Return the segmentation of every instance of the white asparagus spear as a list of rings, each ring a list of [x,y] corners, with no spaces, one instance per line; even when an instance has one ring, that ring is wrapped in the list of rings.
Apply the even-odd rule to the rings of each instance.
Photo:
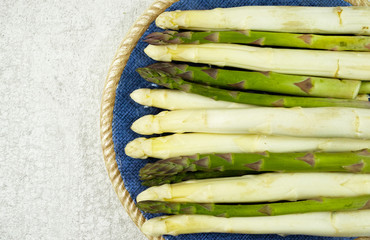
[[[370,149],[370,140],[339,138],[303,138],[283,136],[255,135],[225,134],[212,134],[190,133],[188,134],[175,134],[163,137],[147,138],[137,138],[126,145],[125,151],[127,155],[133,158],[139,158],[144,159],[148,157],[161,158],[163,159],[173,157],[188,155],[210,153],[245,153],[270,151],[271,152],[305,152],[312,151],[335,152],[355,151],[365,149]]]
[[[172,110],[189,109],[211,109],[244,108],[261,107],[259,106],[221,101],[217,101],[213,99],[195,94],[183,92],[184,91],[165,89],[150,89],[145,88],[141,89],[138,89],[132,92],[130,96],[134,101],[142,105]]]
[[[370,35],[370,9],[367,7],[302,7],[280,6],[244,6],[246,7],[228,8],[219,8],[211,10],[201,10],[181,11],[163,12],[156,20],[157,26],[166,29],[184,29],[201,30],[205,31],[210,30],[254,30],[284,32],[344,34],[349,34]]]
[[[212,43],[208,44],[150,45],[144,50],[146,54],[154,60],[167,62],[174,61],[181,61],[210,64],[223,67],[224,66],[236,67],[246,69],[262,71],[272,71],[280,73],[340,78],[349,78],[370,81],[370,52],[342,52],[334,51],[312,50],[280,49],[253,47],[244,45]]]
[[[293,235],[299,234],[321,236],[352,237],[369,236],[370,230],[370,210],[358,210],[360,211],[338,212],[322,212],[273,216],[251,217],[237,217],[229,218],[201,215],[183,215],[165,216],[153,218],[147,221],[142,225],[141,229],[143,233],[149,236],[174,235],[195,233],[210,232],[253,234],[270,234]]]
[[[133,123],[131,129],[137,133],[149,135],[170,132],[176,133],[191,132],[218,133],[237,134],[256,134],[279,135],[303,137],[330,137],[357,138],[370,139],[370,109],[342,108],[297,108],[260,108],[238,109],[209,109],[187,110],[163,111],[156,115],[147,115],[140,118]]]
[[[259,202],[271,202],[285,200],[292,201],[322,197],[352,197],[370,194],[370,174],[340,173],[266,173],[257,175],[247,175],[239,177],[218,178],[197,180],[193,180],[172,184],[167,184],[151,187],[140,193],[137,197],[137,202],[149,200],[156,201],[181,202],[214,203],[236,203]]]

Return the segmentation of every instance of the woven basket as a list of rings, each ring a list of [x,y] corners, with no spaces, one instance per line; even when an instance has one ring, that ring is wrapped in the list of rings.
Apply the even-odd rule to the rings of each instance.
[[[159,14],[179,0],[156,0],[134,24],[131,28],[126,36],[121,43],[116,53],[113,61],[110,67],[105,83],[101,105],[100,126],[102,147],[103,151],[104,159],[108,174],[117,195],[123,206],[135,224],[140,228],[146,220],[136,206],[129,193],[126,189],[116,162],[116,154],[114,150],[114,145],[112,137],[112,126],[114,103],[115,105],[116,90],[122,73],[126,65],[131,53],[139,40],[149,26]],[[345,0],[355,6],[370,6],[370,2],[366,0]],[[161,237],[154,237],[146,236],[150,239],[157,240],[165,240]],[[356,238],[359,240],[370,239],[370,238]]]

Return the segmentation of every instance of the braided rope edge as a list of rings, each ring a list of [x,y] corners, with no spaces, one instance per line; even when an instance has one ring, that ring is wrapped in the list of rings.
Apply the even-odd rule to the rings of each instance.
[[[100,124],[101,141],[105,164],[110,180],[119,199],[134,223],[140,228],[146,220],[135,204],[129,193],[125,187],[116,161],[116,157],[112,135],[112,126],[114,103],[115,103],[116,89],[122,73],[126,65],[131,53],[139,40],[149,26],[155,19],[162,12],[178,0],[156,0],[133,25],[126,36],[121,43],[116,53],[113,61],[109,69],[104,88],[101,105]],[[148,239],[157,240],[165,240],[161,237],[153,237],[147,236]]]
[[[344,0],[355,6],[370,6],[370,1],[368,0]]]
[[[125,187],[116,161],[116,157],[112,135],[112,130],[113,112],[115,101],[117,87],[122,73],[126,65],[131,53],[139,40],[149,26],[159,14],[179,0],[156,0],[134,24],[130,29],[128,33],[121,43],[116,53],[113,61],[108,71],[102,97],[100,119],[100,128],[101,142],[105,165],[110,179],[114,189],[121,203],[132,220],[140,229],[142,225],[146,220],[135,204],[129,193]],[[367,0],[345,0],[355,6],[370,6],[370,2]],[[151,240],[164,240],[164,237],[157,237],[145,236]],[[363,240],[370,239],[370,238],[358,238],[355,240]]]

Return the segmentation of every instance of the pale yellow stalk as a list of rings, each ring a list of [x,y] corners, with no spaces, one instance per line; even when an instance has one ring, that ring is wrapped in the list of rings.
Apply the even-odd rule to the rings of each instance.
[[[209,44],[190,44],[168,45],[150,45],[144,50],[146,54],[154,60],[167,62],[174,61],[180,61],[209,64],[220,66],[227,66],[260,71],[271,71],[281,73],[316,76],[365,80],[370,81],[370,52],[344,52],[334,51],[312,50],[283,49],[265,48],[234,44],[227,44],[211,43]]]
[[[125,151],[127,155],[133,158],[139,158],[144,159],[150,157],[159,158],[163,159],[173,157],[188,155],[208,153],[245,153],[270,151],[271,152],[300,152],[313,151],[336,152],[355,151],[365,149],[370,149],[370,140],[339,138],[303,138],[283,136],[259,135],[223,134],[188,133],[190,134],[175,134],[163,137],[147,138],[137,138],[126,145]]]
[[[331,137],[354,138],[370,139],[370,110],[366,109],[346,108],[260,108],[238,109],[209,109],[187,110],[164,111],[156,115],[146,115],[135,121],[132,125],[131,129],[137,133],[149,135],[154,134],[159,134],[167,132],[179,133],[190,132],[196,132],[230,134],[257,134],[278,135],[302,137]]]
[[[250,217],[240,217],[228,218],[200,215],[183,215],[165,216],[153,218],[145,222],[141,228],[144,233],[149,236],[173,235],[210,232],[234,233],[251,234],[268,234],[295,235],[299,234],[320,236],[343,237],[350,237],[369,236],[370,228],[370,210],[359,210],[361,211],[339,212],[324,212],[297,214],[274,216]]]
[[[281,6],[246,6],[234,8],[219,8],[211,10],[201,10],[181,11],[163,12],[156,20],[157,26],[166,29],[184,29],[201,30],[205,31],[210,30],[254,30],[284,32],[311,33],[347,34],[370,35],[370,9],[367,7],[303,7]]]
[[[140,193],[137,197],[137,202],[150,200],[157,201],[182,202],[213,203],[235,203],[258,202],[272,202],[284,200],[292,201],[322,197],[345,197],[358,196],[370,194],[370,174],[332,173],[267,173],[255,175],[247,175],[239,177],[219,178],[197,180],[193,180],[172,184],[167,184],[151,187]]]

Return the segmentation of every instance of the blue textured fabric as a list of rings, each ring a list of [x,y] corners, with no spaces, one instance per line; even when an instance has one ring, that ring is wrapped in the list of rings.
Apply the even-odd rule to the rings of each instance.
[[[116,93],[117,93],[113,114],[113,138],[117,162],[126,187],[134,200],[139,193],[145,189],[140,183],[138,175],[139,171],[145,164],[152,160],[143,160],[133,159],[124,154],[124,146],[130,141],[141,136],[130,130],[130,126],[135,120],[144,115],[149,114],[155,114],[160,111],[154,108],[144,107],[134,102],[130,99],[129,94],[136,89],[145,87],[154,88],[158,86],[144,81],[135,71],[136,68],[146,66],[155,62],[145,55],[143,50],[147,45],[141,39],[133,52],[122,74]],[[347,2],[340,0],[238,0],[231,0],[227,1],[221,0],[181,0],[170,7],[168,10],[174,10],[178,9],[182,10],[195,9],[210,9],[218,7],[234,7],[246,5],[269,5],[314,6],[350,6]],[[353,239],[351,238],[333,238],[306,236],[291,236],[283,237],[276,235],[257,235],[225,234],[213,233],[211,234],[193,234],[181,235],[176,237],[170,236],[165,236],[166,239],[197,240],[215,239],[234,240],[260,240],[264,239],[275,240],[281,239],[288,240],[298,240]],[[160,30],[152,24],[143,37],[151,32]],[[151,214],[143,214],[147,219],[156,216]]]

